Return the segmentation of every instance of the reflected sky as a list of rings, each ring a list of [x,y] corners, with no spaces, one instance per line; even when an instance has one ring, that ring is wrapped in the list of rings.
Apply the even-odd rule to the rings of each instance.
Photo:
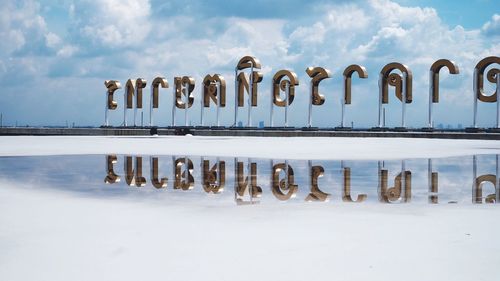
[[[137,200],[160,200],[173,203],[206,203],[244,205],[267,204],[403,204],[474,204],[495,203],[499,201],[500,194],[498,186],[498,155],[465,156],[448,158],[367,161],[353,160],[344,161],[334,160],[316,160],[258,159],[223,157],[127,155],[109,155],[0,157],[0,176],[6,182],[15,186],[19,183],[33,188],[50,189],[91,197],[126,198]]]

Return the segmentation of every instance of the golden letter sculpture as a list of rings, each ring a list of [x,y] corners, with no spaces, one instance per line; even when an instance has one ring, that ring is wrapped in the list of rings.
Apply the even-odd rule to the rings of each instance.
[[[184,157],[182,158],[176,159],[174,163],[175,171],[174,189],[191,190],[194,186],[193,168],[194,168],[193,163],[189,158]]]
[[[249,175],[245,177],[244,172],[244,163],[239,161],[235,157],[235,200],[238,205],[243,205],[256,204],[260,203],[259,201],[254,199],[260,198],[262,194],[262,188],[257,185],[257,163],[248,160],[248,168],[247,168]],[[248,190],[249,200],[245,201],[244,198]]]
[[[497,102],[497,108],[496,129],[500,128],[500,100],[498,97],[500,90],[500,69],[496,68],[491,68],[487,73],[487,77],[488,81],[492,83],[496,83],[496,91],[491,95],[486,95],[484,91],[484,73],[487,67],[494,64],[500,64],[500,57],[492,56],[483,59],[475,65],[473,82],[474,100],[474,106],[473,127],[477,129],[477,102],[478,100],[489,103]]]
[[[107,155],[106,158],[106,176],[104,180],[105,183],[108,184],[112,184],[118,182],[120,182],[120,176],[117,175],[114,171],[114,164],[118,163],[117,162],[117,156],[115,155]]]
[[[262,80],[263,76],[261,72],[255,71],[253,69],[260,69],[261,65],[260,61],[256,58],[251,56],[245,56],[240,59],[235,69],[235,111],[234,122],[233,126],[237,126],[238,112],[238,107],[244,107],[244,91],[248,92],[248,118],[247,127],[251,127],[252,123],[251,114],[251,108],[257,106],[257,89],[258,85]],[[250,73],[248,79],[244,72],[238,72],[246,68],[250,68]]]
[[[175,118],[176,108],[184,109],[185,117],[185,127],[189,126],[188,112],[188,108],[192,107],[194,102],[194,98],[193,91],[195,87],[195,79],[187,76],[181,77],[174,77],[174,86],[175,84],[174,91],[175,91],[172,112],[172,126],[175,126]]]
[[[305,201],[309,202],[318,201],[322,202],[329,201],[330,194],[324,192],[319,188],[318,179],[324,175],[324,168],[321,166],[312,166],[311,161],[307,161],[309,162],[310,180],[310,192],[306,198],[305,197]]]
[[[146,179],[143,177],[142,172],[142,157],[135,157],[135,169],[133,166],[132,156],[126,156],[125,159],[125,172],[126,176],[125,177],[127,185],[132,186],[134,185],[138,187],[143,187],[146,183]]]
[[[406,127],[405,119],[406,115],[406,103],[412,103],[412,72],[407,66],[397,62],[393,62],[384,66],[381,71],[379,77],[379,106],[378,127],[382,129],[382,110],[383,104],[387,104],[389,102],[388,91],[388,86],[390,85],[395,87],[395,94],[398,99],[402,102],[402,112],[401,129]],[[394,70],[398,70],[402,72],[402,76],[398,74],[394,73],[390,74]]]
[[[378,188],[379,190],[379,201],[383,203],[393,203],[399,201],[402,203],[406,203],[410,201],[411,197],[411,172],[406,170],[404,167],[404,161],[402,161],[402,170],[396,177],[394,183],[394,187],[388,188],[388,169],[383,169],[379,161],[379,184]]]
[[[154,125],[153,118],[153,109],[155,108],[159,108],[159,88],[168,88],[169,86],[167,79],[163,77],[157,77],[152,81],[151,88],[150,104],[149,121],[149,126],[153,126]]]
[[[124,111],[124,117],[123,126],[127,127],[127,110],[133,108],[133,97],[135,94],[136,81],[133,79],[128,79],[125,85],[124,94],[124,104],[125,102]]]
[[[223,191],[225,186],[225,162],[217,160],[217,162],[210,168],[210,161],[202,159],[202,163],[203,167],[202,168],[203,174],[202,176],[203,180],[202,184],[204,189],[207,194],[211,192],[215,194],[219,193]]]
[[[343,175],[343,187],[342,198],[343,202],[353,202],[360,203],[366,200],[367,196],[366,194],[361,194],[357,195],[357,199],[353,201],[351,194],[351,169],[348,167],[343,167],[343,163],[342,165]]]
[[[136,105],[134,109],[134,126],[137,126],[136,122],[137,110],[140,109],[141,109],[141,113],[142,113],[143,104],[142,106],[143,97],[143,90],[146,86],[147,85],[147,81],[146,80],[142,78],[138,78],[137,80],[136,78],[136,94],[135,92],[136,98]],[[141,126],[143,126],[143,122],[141,117]]]
[[[113,80],[107,80],[104,82],[106,89],[106,98],[105,115],[105,119],[104,126],[109,126],[109,118],[108,116],[109,110],[115,110],[118,106],[117,102],[115,101],[113,96],[115,91],[121,88],[121,85],[119,81]]]
[[[136,120],[137,110],[139,107],[142,111],[142,92],[145,87],[147,83],[145,79],[139,78],[135,80],[133,79],[129,79],[126,84],[124,93],[125,97],[126,105],[124,108],[124,126],[127,126],[127,119],[126,117],[127,109],[131,109],[134,108],[134,126],[136,126]],[[135,109],[133,99],[134,95],[136,97],[135,104]]]
[[[433,129],[432,107],[433,103],[439,103],[439,74],[440,70],[444,67],[448,68],[450,74],[459,74],[459,68],[454,62],[447,59],[440,59],[434,62],[430,68],[429,75],[429,103],[428,124],[428,128]]]
[[[204,109],[206,107],[210,107],[210,99],[215,103],[217,107],[216,116],[216,123],[219,128],[220,124],[219,117],[220,107],[225,107],[226,103],[226,82],[223,76],[219,74],[212,75],[206,75],[203,81],[203,85],[201,113],[201,126],[205,125],[203,124]]]
[[[352,82],[351,81],[353,73],[357,73],[359,78],[363,79],[368,78],[368,74],[366,69],[364,66],[356,65],[358,64],[354,64],[349,66],[344,70],[343,75],[343,89],[344,93],[342,102],[341,119],[341,123],[340,128],[345,128],[345,105],[347,104],[351,104],[351,86]]]
[[[159,189],[167,187],[168,179],[167,177],[163,177],[160,179],[158,175],[159,173],[159,164],[158,157],[150,157],[150,161],[151,179],[152,184],[155,188]]]
[[[323,80],[331,77],[331,72],[327,69],[320,67],[308,67],[305,71],[311,79],[310,84],[309,102],[308,115],[308,127],[311,128],[312,126],[312,106],[314,105],[319,106],[324,104],[325,100],[324,95],[320,94],[319,89],[319,83]]]
[[[293,102],[295,94],[295,86],[299,86],[299,81],[296,74],[294,72],[287,70],[279,70],[274,76],[272,82],[272,86],[270,122],[270,126],[273,127],[273,111],[274,105],[281,107],[285,107],[285,127],[288,127],[288,108]],[[285,98],[281,98],[280,94],[283,90],[285,93]],[[286,77],[288,79],[283,79]]]
[[[272,171],[272,193],[277,199],[281,201],[285,201],[295,197],[298,187],[294,182],[294,172],[292,167],[286,163],[280,163],[273,166]],[[280,179],[280,174],[282,171],[286,174],[284,179]]]

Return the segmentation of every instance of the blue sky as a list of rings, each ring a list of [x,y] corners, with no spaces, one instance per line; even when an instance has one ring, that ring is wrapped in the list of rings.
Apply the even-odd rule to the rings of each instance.
[[[414,102],[407,107],[408,125],[418,127],[426,126],[428,93],[428,70],[433,61],[443,57],[454,60],[461,69],[460,75],[448,75],[446,69],[441,72],[441,101],[435,108],[435,122],[470,125],[472,120],[472,73],[474,65],[483,57],[500,54],[500,5],[494,0],[450,1],[392,1],[386,0],[374,1],[214,1],[98,0],[74,1],[54,0],[41,2],[6,0],[0,8],[0,108],[4,124],[57,125],[74,122],[78,125],[102,125],[104,116],[104,80],[115,79],[125,83],[128,78],[144,77],[149,81],[158,76],[165,76],[171,83],[174,76],[190,75],[196,78],[195,105],[190,114],[195,125],[199,118],[199,83],[206,74],[221,73],[228,82],[227,106],[222,112],[222,124],[230,125],[234,112],[233,69],[239,58],[245,55],[254,55],[262,61],[264,77],[259,89],[259,107],[253,110],[253,122],[269,120],[270,81],[274,73],[282,68],[296,71],[300,81],[295,100],[290,109],[291,125],[302,126],[307,122],[308,78],[304,70],[310,66],[321,66],[331,70],[334,77],[321,83],[320,90],[326,97],[325,105],[313,108],[313,124],[319,126],[337,126],[340,121],[341,73],[346,66],[355,62],[367,67],[369,79],[353,79],[353,103],[347,107],[347,122],[360,127],[376,126],[378,94],[377,82],[378,72],[387,62],[396,61],[409,65],[414,75]],[[160,125],[169,125],[172,92],[161,91],[160,107],[154,118]],[[401,105],[391,93],[386,122],[391,126],[399,125]],[[495,104],[480,104],[480,125],[493,126],[495,118]],[[110,115],[112,124],[118,125],[122,122],[123,98],[120,91],[116,96],[119,106]],[[275,112],[275,124],[283,123],[283,110],[278,108]],[[216,108],[211,108],[205,115],[206,122],[213,122]],[[246,109],[241,109],[241,121],[246,122]],[[486,88],[491,93],[495,88],[489,83]],[[149,105],[149,96],[145,95],[144,105]],[[183,123],[183,114],[176,119]]]

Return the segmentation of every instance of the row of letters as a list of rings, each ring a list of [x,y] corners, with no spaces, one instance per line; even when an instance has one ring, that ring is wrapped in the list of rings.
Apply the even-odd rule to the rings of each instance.
[[[379,160],[378,173],[378,198],[380,202],[389,203],[399,202],[403,203],[411,201],[412,175],[410,170],[406,169],[403,160],[401,171],[394,179],[392,186],[389,186],[389,171]],[[244,162],[234,158],[234,177],[235,199],[238,204],[249,204],[257,202],[262,194],[262,189],[258,183],[257,172],[257,163],[250,160]],[[295,182],[295,173],[293,167],[285,160],[284,162],[272,163],[271,168],[270,184],[272,193],[278,200],[285,201],[296,196],[299,187]],[[215,161],[205,160],[202,156],[201,163],[201,186],[206,193],[219,194],[226,188],[226,162],[219,160]],[[173,189],[182,190],[190,190],[194,188],[195,180],[193,174],[194,168],[193,161],[188,157],[172,157],[173,169],[172,173],[173,177],[172,183]],[[147,182],[143,172],[143,156],[123,156],[125,183],[130,186],[143,187]],[[475,176],[473,187],[473,203],[483,203],[483,196],[482,185],[490,182],[495,188],[495,193],[484,196],[484,202],[489,203],[498,202],[500,195],[497,184],[497,176],[492,174]],[[328,201],[330,194],[324,192],[320,189],[319,178],[323,177],[325,171],[322,165],[312,165],[309,161],[309,183],[310,193],[306,196],[305,201]],[[342,183],[342,201],[347,202],[364,202],[367,198],[367,194],[358,194],[354,200],[351,194],[351,167],[342,167],[343,178]],[[159,176],[159,157],[149,157],[150,165],[150,183],[157,189],[167,188],[168,178]],[[106,155],[106,172],[105,183],[110,184],[120,182],[122,177],[117,174],[116,167],[118,159],[116,155]],[[431,159],[429,161],[429,202],[438,204],[438,173],[433,171]],[[474,168],[476,165],[476,160],[474,156]]]
[[[413,101],[412,89],[413,75],[409,67],[397,62],[392,62],[383,67],[379,75],[379,126],[383,126],[381,116],[383,104],[389,103],[389,86],[395,87],[395,95],[402,103],[403,107],[402,126],[405,127],[404,105]],[[250,56],[246,56],[240,59],[235,69],[235,115],[234,126],[237,121],[238,107],[245,106],[244,95],[248,93],[249,125],[251,125],[251,107],[257,107],[258,86],[262,79],[261,64],[257,58]],[[273,116],[272,110],[274,106],[287,108],[293,103],[295,95],[295,88],[300,84],[296,73],[290,70],[283,69],[276,72],[272,78],[271,97],[271,127]],[[211,101],[219,108],[224,108],[226,104],[226,81],[221,74],[205,75],[202,84],[202,93],[201,108],[210,107]],[[194,98],[195,78],[188,76],[174,77],[174,82],[172,114],[172,126],[175,126],[175,108],[186,110],[193,106]],[[500,64],[500,57],[492,56],[483,59],[476,64],[473,80],[474,102],[474,124],[476,117],[477,100],[490,103],[497,101],[497,90],[489,96],[484,90],[484,77],[486,69],[491,65]],[[447,68],[451,74],[459,74],[459,68],[456,63],[447,59],[439,59],[430,67],[429,76],[429,126],[432,126],[432,103],[439,103],[439,73],[442,68]],[[135,98],[135,109],[143,107],[143,91],[147,85],[146,79],[140,78],[127,80],[124,90],[124,125],[127,125],[126,110],[134,108],[134,96]],[[326,97],[319,92],[319,82],[331,77],[331,71],[322,67],[307,67],[306,72],[310,79],[309,87],[310,97],[310,105],[320,106],[324,104]],[[347,67],[343,73],[343,106],[351,103],[351,77],[356,72],[360,78],[368,78],[368,73],[365,67],[354,64]],[[169,88],[169,83],[165,77],[156,77],[151,81],[150,116],[150,125],[153,125],[152,109],[159,107],[159,88]],[[118,105],[113,96],[116,90],[121,89],[121,82],[114,80],[106,80],[106,108],[105,125],[108,125],[108,110],[116,110]],[[500,83],[499,68],[491,68],[486,74],[487,80],[492,83]],[[309,126],[311,126],[311,109],[309,109]],[[250,69],[249,74],[245,74],[244,69]],[[136,125],[136,118],[134,113],[134,125]],[[393,72],[398,70],[401,74]]]

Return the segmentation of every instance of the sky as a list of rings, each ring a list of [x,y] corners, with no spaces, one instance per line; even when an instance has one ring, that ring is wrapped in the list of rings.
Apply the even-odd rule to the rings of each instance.
[[[313,125],[324,127],[339,126],[340,120],[343,70],[350,64],[359,64],[367,67],[368,79],[353,78],[352,104],[346,106],[346,123],[359,127],[371,127],[377,125],[378,109],[378,74],[385,64],[395,61],[409,66],[413,73],[413,102],[406,107],[408,127],[423,127],[427,125],[429,67],[436,59],[445,58],[455,61],[460,69],[460,74],[451,76],[445,68],[441,71],[440,102],[434,105],[434,123],[471,126],[473,108],[472,75],[475,64],[486,56],[500,56],[500,5],[496,0],[451,1],[410,0],[332,1],[264,1],[208,1],[194,0],[172,1],[141,0],[25,1],[4,0],[0,8],[0,109],[3,125],[55,125],[98,126],[104,123],[105,89],[103,81],[113,79],[124,85],[129,78],[144,78],[149,82],[159,76],[165,76],[172,86],[174,76],[191,76],[195,78],[195,104],[188,112],[193,126],[200,123],[200,84],[206,74],[221,73],[227,81],[227,107],[221,110],[221,124],[232,125],[234,114],[234,68],[239,59],[246,55],[256,56],[261,62],[264,79],[259,85],[258,107],[252,109],[253,124],[262,121],[269,123],[271,77],[282,68],[294,71],[300,79],[295,98],[289,109],[290,125],[303,126],[307,124],[309,78],[304,70],[311,66],[321,66],[332,71],[332,78],[320,83],[320,92],[327,98],[323,106],[313,106]],[[172,88],[160,91],[160,107],[155,113],[155,123],[162,127],[171,123]],[[401,104],[391,91],[386,109],[388,126],[400,126]],[[495,126],[496,104],[479,103],[479,126]],[[123,122],[123,88],[114,95],[119,107],[110,113],[110,124],[118,126]],[[204,113],[205,124],[215,124],[215,109],[214,104]],[[275,126],[283,125],[284,108],[275,108]],[[148,123],[149,93],[144,98],[144,124]],[[239,120],[246,124],[247,107],[239,109]],[[495,90],[494,84],[486,82],[485,88],[489,94]],[[184,114],[178,113],[177,124],[184,124]]]

